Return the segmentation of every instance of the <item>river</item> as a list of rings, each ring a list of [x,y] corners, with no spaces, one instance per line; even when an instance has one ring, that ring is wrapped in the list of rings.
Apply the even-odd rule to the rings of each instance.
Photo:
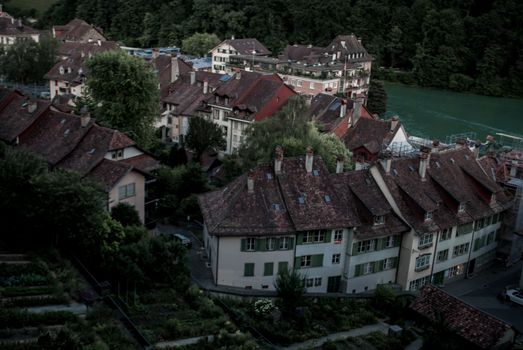
[[[386,117],[398,115],[409,134],[431,139],[436,138],[444,142],[449,135],[471,132],[475,132],[478,138],[484,142],[486,135],[494,135],[498,132],[519,136],[523,136],[523,99],[502,98],[460,93],[450,91],[416,87],[386,82],[385,86],[388,96]]]

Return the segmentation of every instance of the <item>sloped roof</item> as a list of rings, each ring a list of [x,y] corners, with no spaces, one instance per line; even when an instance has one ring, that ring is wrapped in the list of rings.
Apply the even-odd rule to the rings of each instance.
[[[160,162],[147,153],[143,153],[143,154],[122,160],[119,161],[119,162],[128,164],[132,166],[137,169],[141,170],[142,172],[149,173],[159,168],[160,166]]]
[[[152,62],[157,72],[159,78],[160,84],[160,98],[166,97],[169,93],[169,87],[171,82],[175,80],[172,76],[173,64],[177,65],[177,69],[179,73],[179,76],[185,75],[191,71],[192,67],[183,60],[177,57],[173,57],[169,55],[160,54],[160,55],[152,60]]]
[[[467,341],[483,349],[490,349],[495,347],[505,336],[509,332],[513,332],[510,325],[498,319],[491,315],[480,310],[449,294],[443,290],[433,285],[429,284],[422,288],[419,295],[409,307],[421,315],[432,321],[437,321],[437,317],[441,316],[453,332]],[[503,339],[507,342],[511,339]]]
[[[0,139],[10,143],[17,138],[22,132],[32,125],[43,112],[46,111],[50,104],[50,101],[31,99],[16,92],[7,93],[3,93],[4,97],[0,106]],[[31,114],[29,111],[29,103],[36,103],[37,107]]]
[[[354,150],[361,147],[364,147],[373,154],[377,154],[382,151],[382,147],[388,146],[401,126],[401,122],[399,120],[396,127],[391,131],[391,120],[382,120],[370,118],[360,117],[355,126],[349,128],[343,137],[343,141],[349,150]]]
[[[63,26],[56,26],[53,28],[64,31],[59,37],[60,39],[68,41],[78,41],[82,40],[84,35],[85,35],[91,30],[96,30],[103,37],[103,31],[99,28],[91,25],[84,21],[80,19],[73,19],[67,24]]]
[[[124,162],[115,161],[109,160],[104,158],[90,171],[88,175],[103,184],[105,191],[109,192],[120,180],[124,176],[128,173],[133,170],[133,166]]]
[[[96,42],[60,42],[58,46],[58,56],[72,56],[76,54],[81,54],[82,52],[87,56],[96,54],[102,52],[111,50],[115,50],[119,49],[119,45],[113,41],[101,41],[100,43]]]
[[[22,36],[29,35],[40,34],[40,31],[28,26],[24,25],[21,20],[16,20],[10,17],[0,17],[0,35],[9,36]]]
[[[267,55],[271,53],[268,49],[255,38],[245,38],[243,39],[228,39],[221,43],[220,45],[225,43],[230,45],[236,49],[240,54],[245,55],[252,55],[259,56]]]

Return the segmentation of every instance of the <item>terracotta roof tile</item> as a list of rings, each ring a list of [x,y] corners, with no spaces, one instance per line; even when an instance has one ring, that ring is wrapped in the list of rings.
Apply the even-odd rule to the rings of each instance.
[[[0,113],[0,139],[8,142],[12,142],[37,120],[38,117],[48,109],[50,105],[49,101],[29,99],[17,92],[13,92],[3,98]],[[36,103],[36,109],[30,113],[31,104]]]
[[[132,165],[121,162],[114,161],[106,159],[103,159],[90,171],[88,175],[98,181],[104,186],[104,190],[108,192],[117,184],[120,179],[133,169]]]

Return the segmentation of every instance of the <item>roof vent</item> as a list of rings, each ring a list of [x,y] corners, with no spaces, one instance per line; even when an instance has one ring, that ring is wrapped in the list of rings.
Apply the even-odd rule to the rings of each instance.
[[[92,148],[88,153],[92,155],[93,154],[95,153],[96,149],[94,148]]]
[[[313,176],[319,176],[320,175],[320,171],[316,169],[314,170],[313,171]]]
[[[329,195],[325,195],[324,198],[326,203],[330,203],[332,200],[330,196]]]
[[[70,129],[66,129],[64,133],[64,137],[68,136],[70,132]]]
[[[64,124],[66,122],[66,118],[63,118],[60,122],[60,124]]]
[[[455,162],[456,161],[452,158],[450,158],[450,161],[453,165]]]
[[[301,205],[305,204],[305,198],[303,196],[299,196],[298,199],[299,204],[303,204]]]
[[[272,173],[268,173],[270,172],[266,173],[266,176],[267,180],[272,180],[273,178]]]
[[[280,211],[281,207],[280,208],[280,204],[274,203],[273,205],[272,203],[272,208],[276,211]]]

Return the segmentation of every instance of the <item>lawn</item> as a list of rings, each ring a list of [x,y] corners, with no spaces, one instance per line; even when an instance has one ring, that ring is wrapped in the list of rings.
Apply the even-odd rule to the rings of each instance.
[[[57,1],[58,0],[10,0],[7,5],[9,7],[15,7],[19,8],[23,10],[28,10],[32,8],[36,9],[37,13],[41,16],[51,5]]]

